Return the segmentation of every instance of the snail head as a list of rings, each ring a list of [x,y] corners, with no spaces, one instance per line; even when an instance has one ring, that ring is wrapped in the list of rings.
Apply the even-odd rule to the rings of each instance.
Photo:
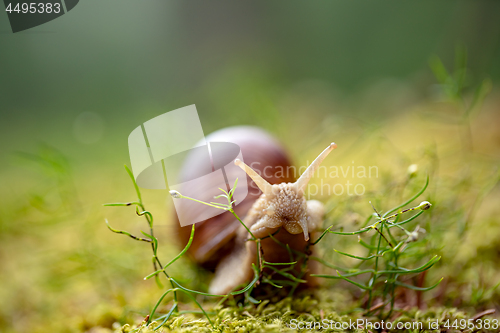
[[[312,163],[305,171],[295,183],[284,183],[272,185],[265,180],[255,171],[238,159],[235,160],[235,164],[243,169],[247,174],[255,183],[264,194],[261,198],[265,199],[265,206],[262,210],[262,216],[258,222],[251,227],[255,230],[262,227],[273,228],[277,228],[283,226],[289,233],[294,234],[303,233],[306,242],[309,238],[307,204],[304,193],[308,183],[322,162],[331,151],[337,147],[336,143],[331,143]]]

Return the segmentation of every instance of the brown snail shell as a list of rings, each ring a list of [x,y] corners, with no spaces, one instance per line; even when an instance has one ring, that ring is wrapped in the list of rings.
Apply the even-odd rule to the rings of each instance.
[[[206,136],[206,142],[227,141],[235,143],[240,147],[245,164],[255,166],[256,171],[271,184],[278,184],[284,182],[295,182],[294,173],[277,173],[278,167],[285,169],[291,165],[290,159],[281,144],[269,134],[260,128],[249,126],[236,126],[221,129]],[[237,230],[241,225],[229,211],[205,221],[197,223],[193,242],[188,251],[193,260],[208,270],[214,270],[218,262],[234,248],[234,242]],[[247,175],[247,182],[249,189],[247,198],[235,207],[236,214],[243,219],[254,202],[259,198],[262,193],[252,180]],[[191,226],[181,227],[178,223],[174,223],[179,233],[180,243],[184,246],[188,241],[191,231]],[[191,163],[185,163],[183,167],[183,174],[188,175],[195,166]],[[200,209],[204,209],[204,205],[200,205]],[[271,166],[265,171],[265,166]]]

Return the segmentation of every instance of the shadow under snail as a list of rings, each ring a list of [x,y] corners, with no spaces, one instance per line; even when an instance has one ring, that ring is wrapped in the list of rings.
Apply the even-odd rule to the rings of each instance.
[[[316,237],[318,229],[322,226],[324,207],[322,203],[316,200],[306,200],[304,194],[307,184],[321,163],[336,146],[333,142],[317,157],[298,179],[288,172],[282,172],[291,166],[290,160],[282,146],[270,135],[262,129],[248,126],[228,127],[206,136],[207,142],[226,141],[239,145],[245,163],[235,159],[235,163],[247,173],[248,196],[233,209],[256,238],[260,238],[264,261],[278,263],[290,262],[289,251],[267,235],[272,234],[281,244],[288,244],[291,249],[297,251],[306,251],[310,237]],[[257,246],[255,241],[247,241],[251,237],[245,227],[229,212],[224,213],[197,224],[193,242],[187,253],[205,269],[216,270],[208,291],[213,294],[225,294],[250,281],[254,274],[251,263],[257,264]],[[180,239],[183,245],[188,242],[191,226],[181,227],[177,223]],[[194,166],[186,161],[183,167],[183,173],[187,175]],[[315,284],[309,274],[305,277],[310,283]],[[315,269],[309,263],[309,273]],[[199,209],[205,209],[202,204]]]

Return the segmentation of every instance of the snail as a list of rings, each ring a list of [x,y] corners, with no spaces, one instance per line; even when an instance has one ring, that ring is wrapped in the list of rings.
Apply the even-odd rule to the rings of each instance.
[[[290,262],[289,251],[274,240],[287,245],[293,250],[304,251],[310,238],[315,235],[322,223],[324,214],[324,205],[316,200],[306,200],[304,194],[307,184],[321,163],[336,146],[333,142],[319,155],[298,179],[285,170],[290,170],[291,165],[289,157],[278,141],[262,129],[248,126],[228,127],[206,136],[206,141],[228,141],[236,144],[240,147],[244,162],[237,159],[233,162],[247,173],[248,196],[233,209],[256,238],[260,238],[265,261],[277,263]],[[188,251],[193,260],[205,268],[216,271],[208,291],[213,294],[225,294],[250,281],[253,276],[252,263],[256,264],[257,256],[256,242],[248,241],[250,235],[246,228],[228,211],[222,214],[196,224],[196,230],[192,244]],[[190,234],[190,227],[179,227],[178,230],[181,242],[186,245]],[[183,173],[188,176],[194,167],[188,160],[184,165]],[[274,239],[267,237],[271,233]]]

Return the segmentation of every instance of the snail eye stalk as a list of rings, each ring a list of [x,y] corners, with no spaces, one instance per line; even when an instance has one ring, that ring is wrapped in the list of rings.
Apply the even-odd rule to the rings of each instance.
[[[331,143],[311,164],[294,184],[298,192],[304,193],[305,188],[310,180],[313,176],[315,172],[323,161],[333,149],[337,148],[337,145],[335,143]]]
[[[245,171],[245,172],[255,183],[258,187],[266,196],[270,197],[273,195],[272,186],[271,184],[270,184],[252,169],[240,160],[237,158],[234,162],[235,164]]]

